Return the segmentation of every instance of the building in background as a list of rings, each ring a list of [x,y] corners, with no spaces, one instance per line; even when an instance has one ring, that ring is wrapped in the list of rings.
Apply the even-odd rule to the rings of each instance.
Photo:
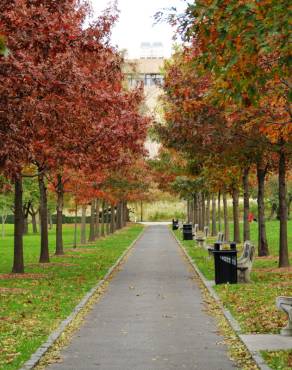
[[[164,52],[164,48],[162,43],[160,42],[152,42],[154,43],[146,42],[142,42],[140,48],[141,49],[140,56],[141,58],[146,59],[155,58],[153,59],[159,58],[163,59]]]
[[[141,44],[141,58],[137,59],[126,60],[124,71],[127,80],[128,86],[133,88],[142,82],[144,86],[145,98],[145,113],[154,117],[155,120],[161,120],[159,105],[159,97],[162,92],[162,87],[164,79],[163,72],[164,58],[162,57],[163,53],[163,45],[159,42],[149,43],[145,42]],[[146,145],[151,158],[155,157],[158,153],[159,148],[159,144],[148,139]]]

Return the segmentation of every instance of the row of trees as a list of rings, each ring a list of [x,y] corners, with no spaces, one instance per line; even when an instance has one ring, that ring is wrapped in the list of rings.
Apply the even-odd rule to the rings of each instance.
[[[9,54],[0,58],[0,74],[1,78],[0,99],[1,124],[0,129],[0,165],[3,177],[3,188],[7,182],[14,185],[14,255],[13,272],[20,273],[24,272],[23,249],[24,221],[30,212],[36,213],[31,199],[23,203],[23,178],[36,178],[39,196],[39,208],[41,232],[40,262],[49,262],[48,236],[48,185],[56,196],[56,254],[63,254],[62,227],[62,217],[65,192],[70,193],[77,205],[91,204],[92,215],[100,212],[97,199],[102,199],[116,208],[121,213],[127,199],[137,195],[137,188],[145,186],[139,182],[143,168],[144,144],[149,120],[140,114],[140,106],[143,98],[142,87],[129,91],[124,88],[121,66],[123,61],[120,55],[110,44],[111,29],[117,17],[115,9],[108,9],[97,19],[92,19],[90,5],[86,1],[68,0],[53,1],[7,0],[0,3],[1,33],[5,35]],[[89,240],[94,240],[96,233],[92,233]]]
[[[165,66],[166,70],[163,103],[165,114],[165,125],[156,127],[165,148],[165,156],[178,157],[183,166],[178,166],[169,171],[175,186],[193,198],[193,208],[205,214],[205,201],[209,210],[210,197],[215,211],[215,198],[212,194],[219,194],[218,201],[223,198],[223,209],[227,211],[226,194],[231,194],[233,201],[234,239],[239,242],[239,197],[242,191],[244,202],[244,240],[250,238],[248,217],[249,213],[250,183],[255,178],[258,188],[258,252],[260,256],[268,255],[269,251],[265,227],[265,180],[269,173],[278,173],[278,213],[280,224],[279,267],[289,266],[287,234],[287,179],[291,174],[292,133],[291,110],[291,78],[288,47],[289,32],[287,8],[287,1],[261,3],[206,0],[201,0],[189,5],[185,13],[181,15],[172,14],[169,19],[178,25],[185,43]]]

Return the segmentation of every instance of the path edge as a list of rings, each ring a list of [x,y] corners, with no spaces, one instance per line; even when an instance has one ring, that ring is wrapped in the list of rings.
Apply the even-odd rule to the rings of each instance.
[[[199,277],[204,286],[208,291],[211,296],[216,302],[219,306],[224,316],[228,322],[232,329],[234,331],[238,338],[244,345],[254,361],[260,370],[272,370],[266,363],[261,355],[259,351],[251,351],[248,347],[246,342],[241,336],[241,330],[240,326],[238,322],[232,315],[230,311],[224,307],[222,302],[216,292],[212,287],[209,282],[204,276],[199,269],[197,265],[181,242],[172,230],[170,230],[173,237],[182,251],[189,263],[195,271]]]
[[[46,342],[41,345],[31,356],[29,360],[25,362],[19,370],[31,370],[35,368],[38,364],[42,358],[55,343],[63,333],[66,329],[74,320],[87,304],[88,302],[94,295],[110,278],[119,266],[126,258],[134,247],[144,234],[148,226],[144,226],[144,228],[138,236],[123,253],[118,259],[113,266],[112,265],[102,279],[87,293],[73,310],[69,316],[61,322],[57,329],[50,334]]]

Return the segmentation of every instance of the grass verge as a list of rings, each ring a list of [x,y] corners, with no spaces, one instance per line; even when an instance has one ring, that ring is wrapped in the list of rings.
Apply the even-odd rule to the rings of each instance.
[[[286,315],[279,311],[276,307],[275,303],[276,297],[281,295],[288,296],[292,296],[292,268],[278,268],[279,222],[270,220],[267,224],[267,237],[269,242],[270,252],[270,257],[257,257],[254,263],[251,276],[252,284],[235,284],[237,285],[226,284],[215,286],[215,290],[222,301],[225,307],[229,309],[240,325],[243,333],[279,333],[280,328],[286,325],[287,320]],[[205,249],[197,247],[196,242],[192,241],[183,241],[182,236],[180,231],[176,231],[176,235],[186,248],[189,254],[207,280],[214,280],[214,267],[213,258],[208,257],[208,253]],[[292,351],[277,351],[275,352],[264,352],[263,356],[273,369],[282,370],[292,369]],[[256,246],[257,244],[257,222],[251,225],[251,239]],[[288,244],[292,249],[292,221],[290,220],[288,226]],[[215,239],[209,238],[206,242],[211,245]],[[292,255],[290,252],[290,262],[292,266]]]
[[[74,249],[69,245],[73,237],[73,227],[68,225],[64,227],[65,257],[53,257],[54,247],[54,230],[50,234],[50,249],[52,254],[51,263],[43,265],[37,263],[39,255],[39,235],[29,235],[25,237],[25,249],[26,275],[12,278],[9,274],[11,267],[12,252],[11,248],[12,240],[12,233],[9,229],[5,239],[5,243],[0,251],[1,258],[0,263],[0,370],[7,370],[18,369],[47,338],[50,333],[58,327],[59,323],[67,317],[86,293],[101,280],[108,270],[137,237],[142,232],[143,226],[139,225],[132,225],[110,236],[99,240],[95,243]]]
[[[262,356],[266,362],[271,368],[271,369],[278,370],[291,370],[292,368],[292,350],[288,350],[290,351],[273,351],[269,352],[267,351],[263,351],[261,352]]]

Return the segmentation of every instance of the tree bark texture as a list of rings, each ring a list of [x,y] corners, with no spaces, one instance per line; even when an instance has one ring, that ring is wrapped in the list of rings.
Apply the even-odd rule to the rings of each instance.
[[[249,184],[249,167],[245,168],[244,167],[242,180],[243,182],[244,203],[243,224],[243,240],[245,241],[250,240],[250,224],[248,218],[250,212],[249,197],[250,199]]]
[[[102,207],[101,220],[101,236],[104,237],[105,235],[105,202],[103,199],[102,203]]]
[[[57,200],[56,213],[57,211],[56,220],[56,249],[55,254],[58,255],[62,255],[64,254],[63,243],[63,229],[62,231],[63,223],[63,215],[64,195],[64,189],[61,175],[58,175],[57,178]]]
[[[40,195],[40,209],[41,231],[41,247],[39,263],[46,263],[50,262],[49,256],[48,239],[48,217],[47,196],[47,190],[45,182],[44,176],[41,172],[38,176],[39,187]]]
[[[286,155],[282,147],[279,154],[279,210],[280,230],[280,234],[279,257],[279,267],[290,267],[289,258],[288,248],[287,229],[287,219],[288,215],[287,208],[287,197],[286,174]]]
[[[116,228],[119,229],[121,228],[120,219],[120,213],[121,211],[120,202],[117,203],[116,218]]]
[[[92,200],[90,206],[90,222],[89,237],[88,241],[91,242],[95,241],[95,202],[96,201]]]
[[[124,217],[125,217],[124,202],[125,201],[121,201],[121,210],[120,214],[121,220],[120,222],[121,224],[122,229],[125,225]]]
[[[206,201],[205,202],[206,198],[205,195],[206,194],[202,193],[202,230],[204,230],[204,228],[206,225],[206,207],[205,209],[206,203],[205,205]]]
[[[77,224],[78,210],[78,206],[79,205],[75,204],[75,212],[74,227],[74,238],[73,247],[76,248],[77,248]]]
[[[37,222],[36,218],[37,212],[33,211],[35,210],[33,209],[31,210],[32,224],[33,233],[36,234],[38,233],[37,226]]]
[[[28,216],[27,216],[23,218],[23,234],[26,235],[28,234]]]
[[[223,193],[223,206],[224,224],[224,240],[228,242],[229,242],[230,238],[229,223],[228,214],[228,210],[227,195],[225,191]]]
[[[96,206],[95,211],[95,237],[98,238],[100,237],[100,200],[97,198],[95,202]]]
[[[22,207],[23,197],[22,178],[20,174],[19,176],[15,178],[14,183],[15,188],[14,207],[14,248],[13,266],[12,271],[14,273],[24,273],[23,245],[23,209]]]
[[[265,206],[264,202],[265,184],[265,177],[267,172],[267,168],[262,168],[262,167],[261,163],[258,163],[257,166],[258,193],[257,201],[258,203],[258,255],[261,256],[268,256],[269,254],[268,244],[266,235],[265,216]]]
[[[109,235],[110,233],[110,218],[109,205],[110,204],[106,203],[106,234]]]
[[[86,213],[87,207],[86,205],[82,205],[81,212],[82,212],[81,219],[81,238],[80,240],[82,245],[86,244]]]
[[[110,221],[110,232],[113,233],[115,232],[115,207],[112,203],[111,206]]]
[[[216,201],[215,194],[212,194],[212,236],[216,236],[217,235],[217,231],[216,216]]]
[[[198,224],[198,197],[196,192],[193,196],[193,221],[194,225]]]
[[[49,230],[52,230],[53,228],[52,214],[50,210],[48,210],[48,226]]]
[[[233,217],[234,229],[234,233],[233,238],[236,243],[240,243],[240,233],[239,214],[239,190],[236,188],[235,187],[232,191],[233,207]]]
[[[221,191],[219,191],[218,194],[218,227],[220,233],[222,230],[221,212]]]
[[[127,201],[124,201],[124,225],[126,228],[128,221],[129,223],[129,211]]]
[[[210,227],[210,205],[211,201],[210,194],[207,194],[206,210],[206,226]]]
[[[141,199],[140,206],[140,221],[143,222],[143,202]],[[122,206],[120,202],[119,205],[120,203],[120,210]],[[121,226],[122,228],[122,225]]]
[[[189,213],[189,218],[188,223],[190,223],[194,224],[194,203],[193,201],[189,201],[189,208],[190,206]]]
[[[199,230],[201,230],[202,232],[203,228],[203,221],[202,216],[203,218],[202,209],[202,195],[200,192],[198,195],[198,200],[199,218],[198,220]]]

